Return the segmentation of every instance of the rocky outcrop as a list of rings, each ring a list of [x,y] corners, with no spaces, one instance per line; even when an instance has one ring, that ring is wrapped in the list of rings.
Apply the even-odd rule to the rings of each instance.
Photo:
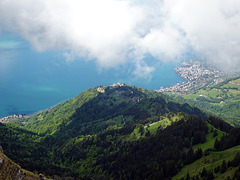
[[[4,161],[4,159],[0,157],[0,169]]]
[[[11,160],[5,155],[3,154],[3,150],[1,146],[0,147],[0,180],[4,179],[5,180],[41,180],[42,178],[37,175],[34,174],[25,170],[24,170],[18,165]]]

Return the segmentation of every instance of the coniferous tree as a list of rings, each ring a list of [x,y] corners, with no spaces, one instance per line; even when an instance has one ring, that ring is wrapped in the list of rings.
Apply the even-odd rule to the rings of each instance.
[[[220,168],[220,172],[223,173],[225,172],[227,168],[227,164],[225,160],[223,160]]]
[[[240,180],[240,167],[234,172],[234,176],[233,179]]]
[[[221,145],[219,144],[221,144],[219,140],[217,139],[216,139],[214,144],[214,148],[217,150],[220,150],[221,149]]]
[[[196,160],[202,157],[202,149],[200,148],[198,148],[195,153],[195,155],[194,155]]]
[[[213,180],[214,178],[213,172],[211,170],[209,173],[208,171],[207,179],[209,180]]]
[[[213,132],[213,137],[216,137],[218,134],[216,128]]]
[[[188,171],[187,173],[186,180],[190,180],[190,176]]]
[[[187,164],[189,164],[193,162],[194,160],[194,152],[192,146],[191,146],[189,150],[186,155],[188,156],[186,156],[187,160]]]
[[[207,175],[207,171],[205,167],[204,167],[201,173],[201,177],[206,177]]]
[[[234,167],[236,167],[240,165],[240,153],[238,152],[235,157],[231,162],[230,165]]]
[[[215,167],[214,172],[217,173],[220,171],[220,166],[216,166],[218,167]]]
[[[200,179],[198,175],[196,175],[196,180],[200,180]]]

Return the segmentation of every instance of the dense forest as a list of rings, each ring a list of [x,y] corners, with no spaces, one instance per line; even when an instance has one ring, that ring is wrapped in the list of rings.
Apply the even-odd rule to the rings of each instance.
[[[181,173],[184,168],[190,166],[195,162],[209,156],[213,153],[225,151],[240,144],[240,130],[231,126],[225,122],[193,106],[186,103],[178,103],[169,96],[156,92],[132,86],[128,86],[124,85],[119,87],[98,87],[84,91],[76,97],[47,110],[42,111],[33,115],[28,119],[21,121],[13,122],[6,124],[0,124],[0,144],[3,148],[6,155],[26,169],[32,171],[42,173],[50,177],[67,177],[89,179],[168,179]],[[228,168],[239,166],[237,153],[232,153],[236,160],[232,159],[226,161],[227,165],[224,172],[220,170],[215,172],[207,167],[205,168],[206,174],[212,174],[212,177],[217,177],[218,173],[228,172]],[[204,179],[208,175],[195,175],[188,171],[183,178],[193,178],[198,177]],[[236,168],[236,172],[232,173],[230,178],[234,178],[238,177],[239,172]]]

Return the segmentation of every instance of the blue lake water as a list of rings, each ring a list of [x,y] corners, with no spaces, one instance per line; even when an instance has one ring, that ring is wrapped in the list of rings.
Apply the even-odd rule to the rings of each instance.
[[[108,85],[119,82],[142,87],[148,89],[160,89],[161,86],[166,87],[173,84],[184,81],[184,80],[175,73],[174,68],[179,65],[176,63],[171,63],[159,65],[153,73],[151,80],[139,79],[134,78],[125,66],[115,69],[107,69],[99,70],[94,61],[75,60],[75,61],[67,64],[60,52],[38,52],[32,49],[27,42],[12,34],[5,34],[0,36],[0,117],[1,117],[13,114],[23,113],[30,114],[53,106],[61,102],[74,97],[81,92],[87,89],[102,85]]]

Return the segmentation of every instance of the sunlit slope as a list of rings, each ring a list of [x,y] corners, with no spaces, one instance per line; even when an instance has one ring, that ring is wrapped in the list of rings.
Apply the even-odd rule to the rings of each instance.
[[[202,174],[204,167],[209,174],[210,171],[213,175],[214,179],[219,179],[219,180],[223,179],[227,179],[228,176],[232,178],[234,177],[234,175],[235,171],[239,168],[240,164],[236,165],[238,166],[233,166],[229,165],[224,172],[220,172],[221,167],[224,160],[227,163],[232,161],[238,154],[240,151],[240,146],[238,146],[222,151],[215,152],[211,152],[200,159],[196,161],[191,164],[184,167],[177,175],[172,178],[172,180],[178,180],[182,178],[186,178],[187,177],[187,173],[189,173],[190,177],[197,176],[201,179],[205,178],[210,175],[206,175],[206,177],[202,175]]]
[[[235,126],[239,126],[240,124],[240,110],[239,112],[240,106],[240,78],[238,77],[239,78],[230,79],[210,88],[204,88],[200,90],[199,89],[196,93],[184,95],[173,95],[171,96],[180,101],[189,103],[194,105],[200,108],[202,108],[212,113],[217,115],[225,120],[231,124]]]
[[[131,86],[111,87],[98,87],[84,91],[76,97],[47,110],[34,114],[28,119],[20,123],[24,128],[40,134],[52,134],[58,131],[70,131],[70,136],[93,133],[100,131],[106,128],[110,125],[115,125],[119,127],[122,127],[127,124],[150,117],[162,115],[171,112],[185,112],[191,114],[196,114],[205,117],[207,116],[198,109],[187,104],[181,104],[177,103],[167,96],[157,92]]]

